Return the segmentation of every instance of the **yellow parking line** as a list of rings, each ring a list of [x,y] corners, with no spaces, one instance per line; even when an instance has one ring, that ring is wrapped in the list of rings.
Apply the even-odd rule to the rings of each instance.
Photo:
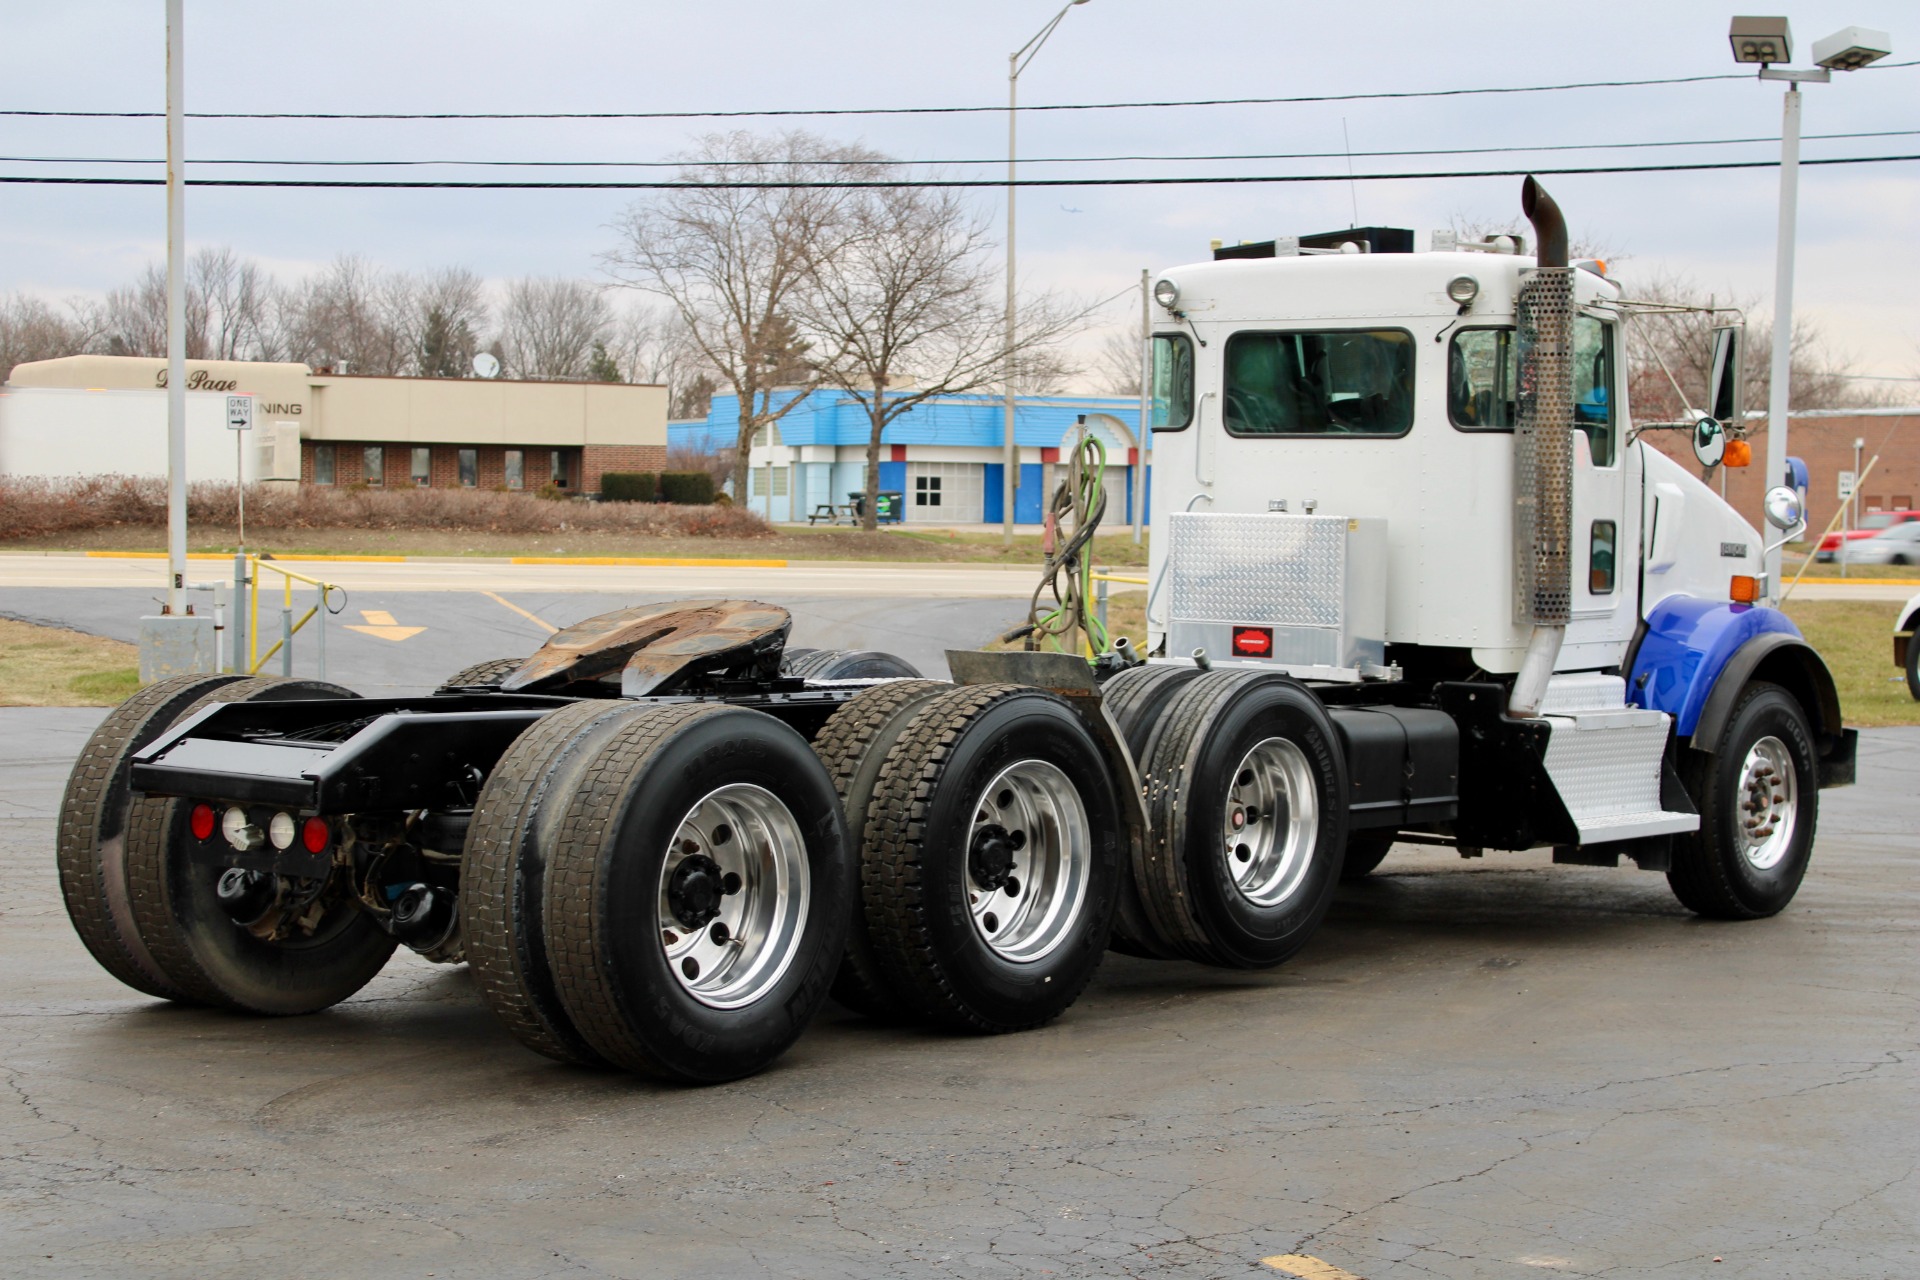
[[[606,566],[694,567],[787,568],[789,563],[783,559],[666,558],[625,557],[511,557],[509,563],[515,565],[581,565]]]
[[[1312,1256],[1287,1254],[1262,1259],[1263,1265],[1296,1277],[1300,1280],[1363,1280],[1359,1276]]]
[[[484,590],[480,593],[527,619],[551,634],[557,633],[559,629],[543,619],[506,599],[492,591]]]

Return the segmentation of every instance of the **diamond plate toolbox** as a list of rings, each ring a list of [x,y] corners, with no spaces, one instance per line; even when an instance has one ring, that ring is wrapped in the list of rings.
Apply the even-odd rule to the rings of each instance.
[[[1312,666],[1354,670],[1384,663],[1386,596],[1386,521],[1325,515],[1177,513],[1170,516],[1167,576],[1169,655],[1184,655],[1198,646],[1220,660],[1246,657],[1234,647],[1235,627],[1272,628],[1271,661],[1280,666]]]

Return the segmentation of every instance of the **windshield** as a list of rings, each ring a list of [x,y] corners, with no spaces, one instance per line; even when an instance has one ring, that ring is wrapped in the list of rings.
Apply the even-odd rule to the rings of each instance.
[[[1269,333],[1242,332],[1232,335],[1225,348],[1225,423],[1230,434],[1241,436],[1402,435],[1412,426],[1414,349],[1411,334],[1398,330]]]

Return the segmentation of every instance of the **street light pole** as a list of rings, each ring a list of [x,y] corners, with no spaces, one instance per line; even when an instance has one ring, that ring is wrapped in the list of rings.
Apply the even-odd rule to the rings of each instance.
[[[1011,546],[1014,526],[1014,508],[1019,462],[1015,436],[1015,372],[1016,330],[1015,235],[1017,78],[1071,8],[1089,0],[1070,0],[1032,39],[1009,55],[1008,167],[1007,172],[1006,284],[1003,359],[1003,543]]]

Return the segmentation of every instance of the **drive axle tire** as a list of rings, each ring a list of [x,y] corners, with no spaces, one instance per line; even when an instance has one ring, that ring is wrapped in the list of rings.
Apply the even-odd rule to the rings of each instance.
[[[476,663],[463,668],[444,680],[435,693],[442,694],[473,687],[497,689],[501,681],[524,664],[525,658],[501,658]]]
[[[782,662],[781,674],[788,677],[819,681],[886,678],[919,678],[923,675],[915,666],[894,655],[877,651],[847,651],[828,649],[789,650]]]
[[[548,856],[559,822],[596,751],[623,721],[646,712],[632,703],[594,700],[572,703],[540,719],[516,739],[490,773],[476,803],[462,857],[460,912],[467,960],[485,1002],[524,1046],[558,1061],[588,1065],[606,1065],[568,1016],[554,985],[545,942],[544,907]]]
[[[1909,639],[1906,656],[1905,671],[1906,684],[1910,695],[1915,701],[1920,701],[1920,629]]]
[[[1167,704],[1185,685],[1202,674],[1198,667],[1152,664],[1134,667],[1110,679],[1101,690],[1107,710],[1121,734],[1144,786],[1147,755]],[[1175,959],[1177,952],[1157,937],[1140,896],[1129,857],[1109,948],[1117,952],[1143,958]]]
[[[1774,915],[1792,901],[1810,861],[1817,818],[1818,793],[1816,756],[1804,709],[1783,687],[1756,681],[1743,691],[1712,752],[1686,750],[1680,763],[1683,782],[1702,814],[1698,832],[1676,838],[1668,881],[1679,901],[1696,914],[1721,919],[1751,919]]]
[[[1395,832],[1363,831],[1349,834],[1340,877],[1341,882],[1352,882],[1365,878],[1380,865],[1395,843]]]
[[[187,995],[162,975],[135,931],[125,873],[125,829],[133,799],[128,783],[132,754],[155,739],[206,693],[242,679],[235,675],[183,675],[160,680],[137,691],[112,711],[89,738],[70,775],[63,798],[56,840],[59,881],[68,915],[87,950],[113,976],[141,993],[161,999],[184,1000]]]
[[[716,703],[654,707],[623,720],[595,753],[560,822],[549,855],[545,917],[547,949],[557,991],[576,1028],[606,1061],[627,1069],[688,1083],[718,1083],[758,1072],[790,1047],[824,1002],[841,960],[854,892],[854,867],[833,784],[805,739],[783,722],[761,712]]]
[[[862,864],[861,844],[875,786],[886,757],[922,704],[954,687],[937,681],[901,680],[865,690],[837,709],[814,739],[813,746],[834,782],[857,866]],[[912,1006],[897,991],[873,947],[861,900],[856,900],[851,916],[844,958],[830,994],[845,1007],[872,1018],[892,1021],[908,1015]]]
[[[395,949],[395,941],[359,904],[337,868],[311,898],[318,915],[310,926],[281,939],[266,938],[237,923],[218,900],[221,854],[193,838],[189,825],[192,798],[142,797],[134,802],[127,829],[127,871],[136,929],[163,975],[195,1002],[239,1012],[281,1016],[317,1012],[353,995],[377,974]],[[194,708],[220,703],[359,697],[353,691],[321,681],[254,676],[206,692]]]
[[[1076,712],[1059,696],[1029,686],[986,685],[957,688],[924,703],[887,756],[876,782],[863,839],[862,895],[876,955],[919,1015],[947,1026],[981,1032],[1009,1032],[1045,1024],[1069,1007],[1090,981],[1104,954],[1122,880],[1126,839],[1107,759]]]
[[[1302,947],[1323,919],[1338,883],[1347,837],[1347,773],[1335,730],[1322,704],[1295,681],[1276,674],[1220,670],[1188,683],[1167,706],[1146,768],[1150,838],[1143,865],[1134,868],[1144,904],[1157,933],[1189,959],[1225,967],[1255,969],[1282,964]]]

